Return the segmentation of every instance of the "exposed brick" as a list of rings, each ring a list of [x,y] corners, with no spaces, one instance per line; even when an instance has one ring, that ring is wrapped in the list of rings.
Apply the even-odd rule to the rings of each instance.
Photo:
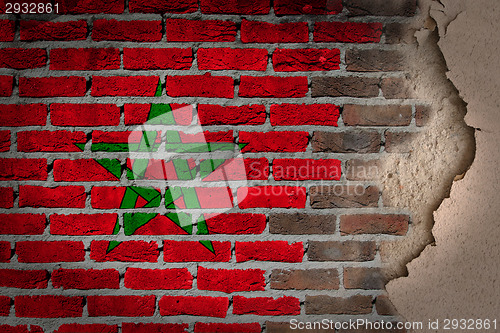
[[[203,75],[173,76],[167,76],[166,83],[166,87],[167,95],[173,97],[187,97],[194,96],[198,97],[229,98],[234,98],[234,80],[228,76],[212,76],[211,73],[207,73]]]
[[[397,71],[404,70],[407,65],[405,57],[400,51],[394,50],[364,49],[351,49],[346,51],[346,67],[348,71],[361,72]]]
[[[321,159],[317,160],[309,159],[273,159],[273,176],[275,180],[339,180],[341,175],[341,161],[334,159]]]
[[[295,262],[302,262],[304,252],[303,243],[299,242],[289,244],[287,241],[267,241],[245,242],[239,242],[237,241],[235,245],[236,262],[243,262],[252,260],[261,261]]]
[[[169,262],[229,262],[231,258],[231,242],[222,242],[212,241],[213,251],[200,242],[194,241],[180,241],[164,240],[164,261]]]
[[[312,143],[313,152],[323,152],[346,153],[378,153],[381,145],[381,138],[380,134],[374,131],[365,131],[355,130],[357,131],[341,132],[324,132],[316,131],[313,135],[311,145]]]
[[[416,11],[416,0],[405,0],[399,1],[389,2],[382,0],[350,0],[345,2],[345,6],[348,10],[350,15],[355,16],[365,15],[376,16],[413,16]]]
[[[10,150],[11,142],[11,136],[10,131],[6,130],[8,131],[0,131],[0,152],[6,152]]]
[[[342,115],[345,126],[407,126],[411,123],[412,114],[411,105],[406,105],[344,105],[344,109]]]
[[[96,97],[103,96],[134,96],[151,97],[155,96],[159,82],[159,76],[135,76],[123,77],[115,76],[109,77],[97,76],[93,76],[92,80],[91,95]]]
[[[195,322],[194,333],[211,333],[216,332],[231,333],[235,332],[246,333],[261,333],[261,327],[259,323],[207,323],[200,322],[196,323]]]
[[[87,296],[87,304],[88,312],[90,317],[108,316],[131,317],[152,317],[155,311],[155,295],[147,296],[92,296]]]
[[[185,333],[189,326],[189,324],[173,324],[169,323],[165,324],[153,323],[122,323],[122,328],[121,333],[149,333],[153,332],[162,333]]]
[[[376,310],[379,315],[393,316],[397,316],[398,315],[398,311],[397,310],[390,300],[388,296],[385,295],[381,295],[376,298],[375,305]]]
[[[25,289],[43,289],[47,288],[49,275],[47,271],[43,270],[27,270],[5,269],[0,269],[0,286],[3,287]]]
[[[310,203],[311,207],[316,209],[333,208],[360,208],[377,207],[380,194],[379,190],[376,186],[352,185],[334,185],[330,186],[312,186],[309,191],[310,195]]]
[[[277,269],[273,269],[270,279],[270,283],[271,289],[290,290],[288,289],[301,290],[311,289],[316,290],[334,290],[339,289],[339,280],[338,271],[335,269],[319,269],[297,270]]]
[[[266,226],[266,216],[263,214],[249,214],[234,213],[230,214],[212,214],[204,214],[204,218],[209,232],[209,234],[259,234],[263,232]]]
[[[374,22],[369,23],[355,22],[315,22],[313,37],[315,42],[328,42],[351,43],[375,43],[380,42],[380,37],[381,39],[383,24]]]
[[[344,270],[344,287],[347,289],[363,289],[367,290],[374,289],[383,289],[385,285],[385,279],[382,274],[380,268],[356,267],[345,267]]]
[[[53,333],[118,333],[118,325],[94,324],[63,324]]]
[[[9,316],[10,312],[11,304],[12,299],[10,297],[6,296],[0,296],[0,316]]]
[[[21,70],[22,69],[30,69],[42,67],[46,65],[47,61],[47,54],[46,50],[38,48],[29,48],[25,49],[19,48],[4,48],[0,50],[0,68],[9,68]]]
[[[21,152],[79,152],[83,150],[76,145],[84,145],[87,141],[86,133],[79,131],[74,132],[66,131],[23,131],[17,133],[17,150]]]
[[[312,14],[337,14],[342,12],[342,0],[276,0],[273,2],[274,6],[274,11],[276,15],[289,15]]]
[[[238,205],[241,209],[254,208],[305,208],[306,198],[306,190],[304,187],[286,186],[255,186],[253,187],[241,187],[237,189]]]
[[[299,126],[306,125],[329,126],[338,126],[337,121],[339,117],[339,107],[333,104],[273,104],[270,108],[270,120],[272,126]]]
[[[202,267],[198,267],[197,282],[197,286],[199,290],[208,290],[219,291],[229,293],[243,291],[261,291],[265,290],[265,279],[264,275],[265,271],[258,269],[246,269],[248,270],[234,269],[230,270],[226,269],[210,269]]]
[[[380,160],[369,160],[353,159],[347,161],[345,174],[347,180],[363,181],[374,180],[378,179],[381,173],[381,167]]]
[[[265,105],[226,106],[203,104],[199,104],[197,108],[199,120],[202,125],[259,125],[264,123],[266,119]]]
[[[11,42],[14,40],[15,34],[15,21],[13,20],[4,19],[0,20],[0,42]]]
[[[114,269],[107,269],[99,270],[91,269],[87,270],[83,269],[59,269],[53,271],[51,279],[54,288],[73,289],[87,290],[90,289],[119,289],[119,272]]]
[[[291,234],[295,235],[318,234],[334,234],[336,227],[336,217],[333,215],[314,215],[298,213],[293,214],[283,213],[270,214],[269,221],[269,232],[272,234]]]
[[[87,33],[87,22],[84,20],[61,22],[39,21],[33,20],[23,21],[20,24],[20,40],[25,41],[41,41],[39,40],[56,41],[85,40]]]
[[[55,4],[56,3],[60,4],[60,13],[67,14],[96,14],[100,13],[115,14],[121,14],[124,10],[124,0],[80,0],[75,2],[74,0],[55,0]]]
[[[82,317],[83,309],[84,297],[78,296],[74,297],[47,295],[41,295],[37,296],[16,296],[14,302],[16,314],[16,317],[45,318]]]
[[[205,14],[238,14],[249,15],[264,14],[268,14],[270,10],[270,0],[258,0],[254,1],[240,0],[201,0],[200,2],[201,12]]]
[[[167,13],[180,13],[178,14],[195,12],[198,8],[198,4],[197,0],[174,0],[170,1],[156,0],[129,0],[129,11],[132,13],[138,12],[143,13],[156,13],[160,14]]]
[[[10,242],[6,241],[0,241],[0,262],[5,263],[6,263],[10,262],[11,254],[11,246]]]
[[[281,23],[275,24],[257,21],[250,21],[243,19],[241,25],[241,41],[244,43],[303,43],[308,42],[309,38],[308,24],[305,22]]]
[[[0,180],[47,180],[47,163],[46,159],[12,159],[2,158],[0,161]]]
[[[276,49],[273,54],[272,59],[274,70],[278,72],[303,71],[323,71],[338,70],[340,67],[340,53],[339,49]]]
[[[353,315],[370,314],[372,311],[372,296],[357,295],[346,298],[328,296],[324,295],[312,296],[306,295],[305,304],[305,313],[312,315],[335,314],[344,314]]]
[[[383,95],[387,99],[409,99],[414,98],[414,94],[412,88],[409,86],[410,84],[409,80],[405,78],[392,78],[383,78],[381,81],[381,87]]]
[[[162,36],[162,25],[160,20],[153,21],[137,20],[129,21],[110,19],[111,20],[103,19],[98,19],[93,22],[92,39],[96,41],[102,41],[106,40],[111,41],[121,41],[144,42],[156,42],[161,40]]]
[[[125,104],[124,107],[125,121],[125,125],[141,125],[147,122],[149,117],[150,113],[157,104]],[[192,106],[187,104],[177,104],[173,103],[169,104],[172,110],[173,117],[177,125],[190,125],[192,121],[193,113]],[[153,122],[156,122],[159,118],[161,123],[162,118],[157,116]],[[159,104],[161,107],[165,106],[165,104]]]
[[[385,37],[386,43],[391,44],[413,44],[417,42],[415,35],[416,29],[407,24],[395,23],[387,23],[385,29]]]
[[[33,207],[38,208],[38,207],[61,208],[85,208],[85,203],[86,197],[85,188],[82,186],[61,186],[50,188],[39,186],[23,185],[19,187],[19,207]]]
[[[121,174],[121,165],[119,160],[115,159],[80,159],[76,160],[54,160],[54,169],[53,173],[55,182],[74,181],[82,181],[86,182],[93,181],[118,181]]]
[[[239,132],[239,143],[248,144],[240,150],[243,152],[302,152],[306,150],[308,139],[308,132],[277,131],[275,132],[268,132],[264,133],[260,132]]]
[[[193,277],[186,268],[158,269],[127,268],[124,278],[125,287],[130,289],[149,290],[155,290],[159,289],[163,290],[180,289],[191,289],[192,287]]]
[[[192,64],[193,59],[192,50],[188,48],[123,48],[123,59],[124,69],[137,70],[145,70],[168,69],[185,70],[190,69]]]
[[[39,77],[41,78],[33,77],[21,77],[19,80],[19,96],[28,97],[77,97],[84,96],[86,92],[86,81],[84,77]]]
[[[357,262],[374,260],[377,248],[376,247],[376,243],[371,241],[309,241],[308,258],[311,261],[355,261]]]
[[[201,70],[242,70],[265,71],[267,66],[267,61],[268,51],[264,49],[255,49],[247,48],[243,49],[223,48],[199,48],[197,54],[198,68]]]
[[[310,80],[312,81],[311,92],[313,97],[321,97],[325,96],[338,97],[342,97],[342,96],[363,98],[372,97],[377,97],[379,94],[379,78],[357,77],[343,77],[314,77]]]
[[[27,263],[40,263],[63,262],[79,262],[84,261],[85,252],[83,242],[79,241],[22,241],[16,243],[16,251],[18,258],[18,262]]]
[[[240,315],[251,314],[265,316],[271,315],[275,316],[294,315],[300,315],[300,302],[298,298],[285,296],[275,299],[271,297],[262,297],[248,298],[241,296],[233,296],[233,314]]]
[[[11,208],[13,207],[14,199],[14,195],[13,188],[11,187],[0,187],[0,208]]]
[[[407,234],[409,223],[409,216],[405,215],[377,214],[360,214],[358,215],[342,215],[340,221],[340,230],[342,235],[353,234],[380,234],[403,235]]]
[[[227,297],[187,296],[164,296],[159,300],[160,315],[165,316],[191,315],[196,316],[214,317],[225,318],[226,316],[229,305],[229,300]]]
[[[218,20],[198,20],[176,19],[166,19],[166,37],[168,42],[234,42],[236,35],[236,27],[235,22]]]
[[[120,118],[120,108],[113,104],[51,104],[51,121],[54,126],[86,126],[90,127],[99,126],[115,126],[119,124]]]
[[[392,327],[391,329],[385,328],[385,329],[365,328],[363,330],[364,333],[406,333],[409,331],[405,329],[397,329],[396,327],[397,323],[396,322],[392,322]],[[355,333],[359,332],[359,329],[343,329],[338,331],[340,332],[338,333]]]
[[[121,61],[119,49],[115,48],[57,48],[50,51],[50,70],[79,70],[83,71],[90,70],[94,71],[99,70],[106,70],[119,69]]]
[[[13,76],[4,75],[0,75],[0,97],[8,97],[12,95],[13,89]]]
[[[0,329],[2,332],[9,333],[44,333],[43,329],[39,326],[35,325],[29,325],[29,329],[27,325],[19,325],[15,326],[5,325],[0,325]],[[1,13],[1,8],[0,11]]]
[[[427,106],[419,105],[417,105],[415,109],[416,109],[415,118],[416,122],[416,126],[420,127],[428,125],[430,121],[431,117],[431,107]]]
[[[305,97],[308,91],[308,82],[307,77],[303,76],[299,77],[287,77],[265,76],[260,77],[242,76],[241,75],[238,95],[241,97],[257,97],[294,98]]]
[[[99,262],[117,261],[122,262],[157,262],[159,254],[158,245],[155,241],[148,242],[144,241],[131,241],[121,242],[110,250],[110,246],[115,245],[107,241],[92,241],[90,248],[90,259]]]
[[[52,214],[50,217],[50,233],[54,235],[108,235],[112,234],[118,221],[118,214],[114,213],[110,213],[106,214],[74,214],[64,215]]]
[[[47,106],[43,104],[24,104],[20,105],[8,104],[0,104],[0,126],[10,126],[14,127],[23,126],[42,126],[46,125],[48,111],[47,110]]]
[[[385,132],[385,151],[389,153],[407,153],[411,152],[415,148],[415,144],[418,137],[420,133],[410,132]]]
[[[39,235],[43,234],[45,227],[46,221],[45,214],[0,214],[0,234],[21,235]]]

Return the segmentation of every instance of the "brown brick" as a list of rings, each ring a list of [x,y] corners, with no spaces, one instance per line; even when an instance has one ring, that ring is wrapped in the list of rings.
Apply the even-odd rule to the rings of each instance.
[[[405,78],[385,78],[381,80],[381,87],[383,95],[386,99],[409,99],[414,98],[414,94],[413,90],[410,86],[410,81]]]
[[[312,77],[312,96],[315,97],[328,96],[337,97],[341,96],[358,97],[377,97],[379,94],[379,78],[342,77]]]
[[[347,161],[346,165],[346,169],[345,173],[347,180],[354,180],[361,181],[374,180],[378,178],[381,173],[381,165],[379,160],[369,160],[353,159]]]
[[[342,235],[353,234],[381,234],[400,235],[404,235],[408,232],[409,219],[409,215],[381,214],[358,214],[356,215],[342,215],[340,221],[340,230]]]
[[[385,285],[385,280],[379,268],[355,267],[345,267],[344,270],[344,287],[347,289],[363,289],[367,290],[376,289],[383,289]]]
[[[319,269],[297,270],[276,269],[272,271],[270,284],[272,289],[279,289],[283,290],[287,289],[306,290],[304,289],[323,290],[339,289],[339,280],[338,271],[335,269]]]
[[[293,214],[281,213],[275,213],[269,216],[269,232],[272,234],[334,234],[336,229],[336,215],[313,215],[298,213]]]
[[[405,58],[401,52],[394,50],[364,49],[365,50],[352,49],[346,51],[346,63],[348,71],[363,72],[395,71],[401,71],[405,69],[406,65]]]
[[[313,133],[312,144],[313,152],[323,152],[346,153],[379,153],[381,142],[380,134],[374,131],[357,131],[343,132],[323,132],[317,131]]]
[[[372,312],[372,297],[368,296],[356,295],[348,298],[334,297],[324,295],[312,296],[307,295],[305,301],[305,308],[306,314],[351,314],[355,315],[360,314],[368,314]]]
[[[347,8],[351,16],[359,16],[363,15],[378,16],[413,16],[416,11],[416,0],[395,0],[391,1],[383,0],[347,0],[343,2],[346,9]]]
[[[386,152],[391,153],[407,153],[413,150],[413,148],[417,143],[416,139],[419,133],[399,132],[386,132],[385,137],[385,148]]]
[[[409,105],[345,105],[342,115],[345,126],[407,126],[411,123],[412,113],[411,106]]]
[[[370,186],[366,187],[362,185],[334,185],[332,186],[314,186],[310,188],[310,201],[311,207],[316,209],[333,208],[355,208],[378,207],[379,191],[376,186]]]
[[[309,241],[309,246],[307,254],[310,261],[354,261],[359,262],[366,261],[370,261],[374,259],[376,252],[376,243],[369,241],[362,242],[360,241],[345,241],[341,242],[337,241]]]
[[[396,309],[390,300],[388,296],[384,295],[383,295],[376,297],[376,301],[375,304],[376,310],[379,315],[383,315],[394,316],[398,315],[398,313]]]
[[[416,126],[420,127],[425,126],[429,124],[431,112],[431,108],[428,106],[418,105],[420,106],[416,106],[415,121],[416,119]]]
[[[405,329],[399,329],[395,328],[397,324],[396,322],[392,322],[392,327],[394,327],[390,329],[384,328],[385,329],[365,328],[361,327],[360,329],[342,329],[336,332],[341,333],[361,333],[359,332],[366,333],[405,333],[408,331]]]
[[[321,328],[313,329],[315,328],[309,329],[292,329],[290,326],[290,322],[266,322],[266,333],[294,333],[298,332],[303,333],[330,333],[334,332],[330,329],[319,329]]]
[[[413,44],[417,41],[415,35],[416,29],[412,28],[409,24],[393,23],[388,23],[385,28],[385,36],[387,44]]]

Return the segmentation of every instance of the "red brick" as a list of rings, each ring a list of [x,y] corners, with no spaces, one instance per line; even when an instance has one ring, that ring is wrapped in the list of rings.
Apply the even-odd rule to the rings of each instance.
[[[113,233],[115,227],[118,222],[118,214],[114,213],[109,213],[107,214],[74,214],[64,215],[52,214],[50,217],[50,233],[54,235],[109,235]]]
[[[14,302],[16,314],[16,317],[45,318],[82,317],[83,309],[84,297],[79,296],[77,297],[57,296],[51,295],[41,295],[39,296],[16,296]]]
[[[120,162],[118,160],[102,159],[98,160],[92,159],[80,159],[76,160],[54,160],[54,169],[53,173],[55,182],[66,181],[81,181],[85,182],[94,181],[119,181],[119,176],[112,173],[99,163],[97,162],[99,161],[106,164],[110,167],[117,170],[111,170],[114,171],[121,172]]]
[[[275,180],[340,180],[341,172],[341,161],[334,159],[322,159],[318,160],[308,159],[275,159],[273,162],[273,176]]]
[[[22,76],[19,80],[19,96],[28,97],[77,97],[84,96],[86,92],[86,81],[84,77],[46,77],[40,78],[32,77],[28,78]]]
[[[361,214],[357,215],[343,215],[340,219],[340,230],[342,235],[357,234],[384,234],[399,235],[403,236],[407,233],[409,225],[409,216],[405,215],[375,214]]]
[[[91,95],[96,97],[103,96],[133,96],[154,97],[160,80],[158,76],[139,76],[121,77],[115,76],[109,77],[93,76],[92,80]]]
[[[158,269],[127,268],[124,279],[125,285],[126,288],[142,290],[155,290],[159,289],[163,290],[186,289],[191,289],[192,287],[193,277],[186,268]]]
[[[14,196],[13,188],[11,187],[0,187],[0,208],[13,208]]]
[[[265,106],[263,105],[226,106],[203,104],[199,104],[197,108],[199,120],[202,125],[259,125],[264,123],[266,118]]]
[[[197,11],[198,7],[198,3],[197,0],[173,0],[169,1],[159,0],[129,0],[129,11],[132,13],[136,12],[145,13],[156,13],[160,14],[167,13],[191,13]]]
[[[240,81],[239,91],[238,95],[241,97],[264,97],[287,98],[294,98],[305,97],[308,91],[308,81],[306,76],[298,77],[283,77],[267,76],[259,77],[241,76]]]
[[[83,151],[75,144],[85,144],[87,141],[87,137],[85,133],[80,131],[75,132],[65,131],[24,131],[17,133],[17,150],[21,152],[78,152]]]
[[[87,304],[89,315],[89,317],[108,316],[133,317],[152,317],[155,311],[155,298],[154,294],[149,296],[87,296]]]
[[[229,304],[229,300],[227,297],[187,296],[164,296],[159,300],[160,315],[165,316],[190,315],[196,316],[213,317],[225,318]]]
[[[46,65],[47,61],[47,54],[46,50],[38,48],[29,48],[25,49],[19,48],[4,48],[0,50],[0,68],[26,69],[30,69],[42,67]]]
[[[249,159],[244,159],[244,163],[246,170],[246,180],[267,180],[269,177],[269,161],[265,158],[253,159],[247,158]]]
[[[125,121],[125,125],[141,125],[147,122],[152,106],[151,104],[125,104],[124,107]],[[192,121],[193,115],[193,110],[192,105],[186,104],[177,104],[173,103],[169,104],[172,110],[173,116],[175,121],[177,125],[190,125]]]
[[[5,269],[0,269],[0,286],[3,287],[25,289],[43,289],[47,288],[49,275],[47,271],[43,270],[27,270]]]
[[[306,198],[306,190],[304,187],[286,186],[256,186],[254,187],[241,187],[237,189],[238,205],[241,209],[254,208],[305,208]]]
[[[116,48],[57,48],[50,51],[50,70],[83,70],[81,71],[90,70],[104,70],[119,69],[121,63],[120,54],[120,50]]]
[[[263,232],[266,226],[266,216],[262,214],[249,214],[234,213],[230,214],[203,214],[208,228],[209,234],[259,234]]]
[[[10,131],[0,131],[0,152],[5,152],[10,150],[11,142],[11,138]]]
[[[200,2],[201,12],[205,14],[238,14],[249,15],[264,14],[268,14],[270,10],[270,0],[258,0],[254,1],[242,0],[201,0]]]
[[[94,324],[63,324],[53,333],[118,333],[118,325]]]
[[[11,298],[7,296],[0,296],[0,316],[9,316],[10,312],[11,304]]]
[[[10,262],[11,254],[11,246],[10,242],[4,241],[0,241],[0,262],[5,263]]]
[[[50,242],[44,241],[22,241],[16,243],[16,252],[18,256],[18,262],[27,263],[40,263],[63,262],[79,262],[84,261],[85,251],[83,242],[79,241],[54,241]]]
[[[46,219],[44,214],[0,214],[0,234],[21,235],[40,235],[44,232],[46,224]]]
[[[51,121],[54,126],[85,126],[89,127],[100,126],[115,126],[119,124],[120,118],[120,108],[113,104],[51,104]]]
[[[243,49],[221,48],[200,48],[197,53],[198,67],[201,70],[241,70],[266,71],[268,54],[267,50],[263,49]]]
[[[304,43],[309,41],[309,34],[307,22],[303,22],[283,23],[275,24],[264,22],[254,21],[250,21],[243,19],[241,25],[241,41],[244,43]]]
[[[274,70],[278,72],[303,71],[323,71],[338,70],[340,67],[340,53],[339,49],[278,49],[274,51],[272,59]]]
[[[315,22],[313,37],[315,42],[329,42],[352,43],[369,43],[380,42],[383,27],[382,23],[378,23],[374,22],[370,23],[352,22]]]
[[[121,41],[144,42],[156,42],[161,40],[162,36],[162,31],[161,33],[162,25],[160,20],[153,21],[137,20],[129,21],[125,21],[112,19],[108,20],[104,19],[98,19],[93,22],[92,37],[93,41]]]
[[[53,271],[51,279],[54,288],[73,289],[87,290],[90,289],[118,289],[120,277],[118,271],[114,269],[109,269],[99,270],[91,269],[87,270],[83,269],[59,269]]]
[[[228,76],[213,76],[209,73],[202,75],[174,76],[167,76],[166,87],[167,95],[173,97],[203,97],[234,98],[234,82],[232,78]]]
[[[46,125],[48,111],[47,110],[47,106],[43,104],[26,104],[22,105],[6,104],[2,104],[0,107],[0,126],[10,126],[14,127],[23,126],[42,126]]]
[[[235,22],[218,20],[198,20],[176,19],[166,19],[166,37],[168,42],[234,42],[236,35],[236,27]]]
[[[128,241],[122,242],[110,251],[108,251],[109,241],[92,241],[90,248],[90,259],[99,262],[115,261],[126,262],[157,262],[159,254],[158,250],[158,246],[156,242],[136,241]]]
[[[87,33],[87,22],[83,20],[63,22],[37,21],[35,20],[23,21],[20,24],[20,39],[23,41],[41,41],[39,40],[56,41],[85,40]]]
[[[266,261],[289,262],[295,263],[296,262],[302,262],[304,253],[303,242],[298,242],[289,244],[287,241],[267,241],[245,242],[239,242],[237,241],[235,245],[236,262],[242,262],[254,260],[259,261]]]
[[[276,131],[278,132],[269,132],[265,133],[259,132],[239,132],[239,144],[246,143],[247,145],[240,151],[245,152],[304,152],[306,149],[308,141],[308,133],[306,132]]]
[[[265,271],[258,269],[239,270],[237,269],[232,270],[222,269],[209,269],[201,267],[198,267],[197,283],[198,289],[203,290],[221,291],[227,293],[242,291],[261,291],[265,290],[265,280],[264,275]]]
[[[124,9],[124,0],[80,0],[76,1],[72,0],[55,0],[55,3],[59,3],[60,13],[65,14],[95,14],[102,13],[115,14],[119,14],[123,13]]]
[[[178,48],[124,48],[123,53],[123,57],[124,69],[137,70],[145,70],[168,69],[185,70],[190,69],[192,64],[193,58],[192,51],[189,47],[184,49]]]
[[[6,19],[2,19],[4,20],[0,20],[0,42],[11,42],[14,40],[15,34],[15,21]]]
[[[342,0],[274,0],[274,11],[276,15],[289,15],[312,14],[337,14],[342,12]]]
[[[333,104],[273,104],[270,108],[270,120],[272,126],[293,126],[306,125],[329,126],[338,126],[337,122],[340,114],[340,108]]]
[[[7,159],[3,158],[5,159],[0,159],[0,180],[47,180],[47,163],[46,159]]]
[[[0,97],[8,97],[12,95],[13,87],[13,76],[4,75],[0,75]]]
[[[28,325],[19,325],[15,326],[5,325],[0,325],[0,331],[4,332],[5,333],[42,333],[44,332],[42,328],[40,326],[32,325],[28,328]],[[0,11],[1,13],[1,8]]]
[[[165,324],[153,323],[122,323],[122,333],[149,333],[153,332],[158,333],[184,333],[188,331],[189,324],[173,324],[169,323]]]
[[[274,316],[291,315],[300,315],[300,301],[298,298],[285,296],[275,299],[271,297],[260,297],[248,298],[241,296],[233,296],[233,314],[240,315],[248,314],[266,316],[270,315]]]
[[[201,243],[196,241],[180,241],[164,240],[164,262],[228,262],[231,258],[231,242],[219,242],[213,241],[212,243],[214,251],[212,252],[211,250]]]
[[[41,207],[58,208],[85,208],[85,203],[86,197],[85,188],[82,186],[61,186],[50,188],[39,186],[23,185],[19,187],[19,207],[33,207],[37,208]]]

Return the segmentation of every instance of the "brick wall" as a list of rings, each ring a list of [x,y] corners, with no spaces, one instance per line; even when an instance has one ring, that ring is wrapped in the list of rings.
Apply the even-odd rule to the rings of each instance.
[[[428,109],[412,96],[404,51],[413,41],[405,25],[417,11],[416,1],[321,0],[195,1],[124,0],[84,1],[57,1],[61,15],[0,15],[0,151],[0,263],[0,302],[1,330],[12,332],[135,332],[282,332],[290,318],[302,320],[365,318],[388,321],[397,319],[383,290],[382,258],[378,250],[381,243],[398,239],[411,232],[411,212],[384,206],[382,190],[376,178],[382,161],[391,153],[404,153],[412,147],[405,143],[426,124]],[[245,164],[247,184],[231,190],[229,207],[201,205],[189,212],[190,222],[182,225],[171,214],[172,189],[144,184],[141,190],[131,186],[129,151],[108,144],[125,143],[131,129],[146,122],[155,108],[169,103],[173,114],[191,104],[187,121],[202,124],[207,141],[239,144]],[[222,214],[212,215],[219,208],[227,208]]]

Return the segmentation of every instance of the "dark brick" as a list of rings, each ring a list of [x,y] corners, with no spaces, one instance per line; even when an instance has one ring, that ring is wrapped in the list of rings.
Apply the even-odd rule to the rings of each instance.
[[[386,152],[391,153],[407,153],[412,151],[414,146],[419,143],[415,140],[418,137],[419,133],[403,132],[386,132],[385,137],[385,148]]]
[[[358,262],[375,260],[374,259],[376,252],[376,243],[371,241],[309,241],[309,246],[307,254],[310,261],[354,261]]]
[[[380,268],[358,267],[345,267],[344,270],[344,287],[347,289],[362,289],[366,290],[377,289],[383,289],[385,285],[385,279],[382,274]]]
[[[326,290],[339,289],[339,280],[338,271],[335,269],[318,269],[298,270],[276,269],[272,271],[270,284],[272,289],[276,289],[285,290],[289,289],[302,290],[310,289],[317,290]]]
[[[334,234],[336,227],[336,216],[332,215],[313,215],[297,213],[293,214],[281,213],[276,213],[269,216],[269,232],[273,234]]]
[[[381,0],[348,0],[344,2],[344,7],[347,8],[351,16],[359,16],[363,15],[376,16],[412,16],[416,13],[417,1],[415,0],[397,0],[393,1]]]
[[[353,234],[379,234],[404,235],[408,232],[409,219],[409,215],[383,214],[359,214],[355,215],[343,215],[340,219],[340,230],[342,235]]]
[[[362,50],[354,49],[346,50],[346,63],[348,71],[361,72],[397,71],[402,71],[408,66],[404,56],[400,51],[392,50],[366,49]]]
[[[296,329],[292,329],[290,326],[290,322],[268,322],[267,320],[266,325],[266,332],[269,333],[293,333],[297,332],[304,333],[331,333],[334,332],[330,329],[302,329],[298,330]]]
[[[379,177],[381,169],[381,165],[379,160],[369,160],[353,159],[348,161],[347,160],[345,174],[347,180],[355,180],[362,181],[371,180],[375,180]]]
[[[383,95],[386,99],[410,99],[415,97],[414,92],[410,85],[411,84],[409,80],[405,78],[385,78],[381,80],[381,87]]]
[[[312,77],[312,96],[315,97],[329,96],[336,97],[344,96],[355,97],[377,97],[379,94],[379,78],[342,77]]]
[[[378,206],[379,190],[376,186],[371,186],[365,187],[362,185],[334,185],[332,186],[314,186],[310,188],[310,203],[312,208],[320,209],[325,208],[357,208],[376,207]]]
[[[415,118],[416,122],[416,126],[420,127],[428,125],[430,121],[431,115],[431,107],[422,105],[417,105],[416,108]]]
[[[378,153],[381,145],[381,138],[379,133],[372,131],[362,131],[340,132],[320,132],[318,131],[313,133],[312,144],[313,152],[323,152],[346,153]]]
[[[383,315],[394,316],[398,315],[398,313],[395,307],[390,300],[388,296],[384,295],[383,295],[376,297],[376,300],[375,304],[376,310],[379,315]]]
[[[412,110],[410,105],[354,105],[345,105],[342,115],[345,126],[407,126],[410,124],[412,116]]]
[[[413,44],[417,41],[415,35],[416,29],[412,28],[410,25],[398,23],[387,23],[385,30],[386,44]]]
[[[334,297],[324,295],[312,296],[307,295],[305,301],[305,310],[306,314],[351,314],[355,315],[364,314],[370,314],[372,311],[372,296],[368,296],[356,295],[348,298]]]

